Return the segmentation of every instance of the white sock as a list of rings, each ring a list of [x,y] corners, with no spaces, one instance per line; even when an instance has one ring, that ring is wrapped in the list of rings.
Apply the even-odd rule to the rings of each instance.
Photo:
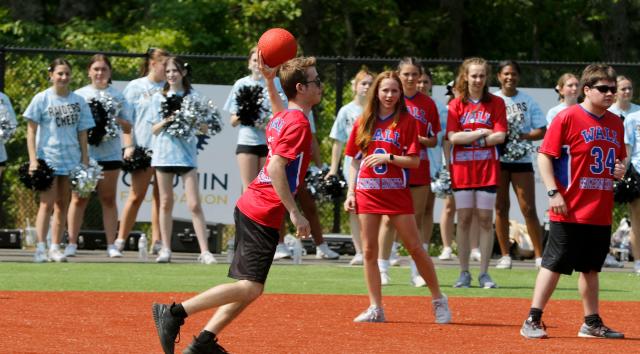
[[[56,250],[60,250],[60,245],[58,244],[52,244],[51,243],[50,248],[51,251]]]
[[[46,243],[44,242],[38,242],[36,245],[36,249],[41,251],[45,251],[46,249]]]
[[[378,262],[378,266],[380,270],[380,272],[388,272],[389,266],[390,268],[390,264],[389,260],[382,259],[378,259],[377,262]]]
[[[419,275],[415,262],[411,258],[410,263],[411,275],[412,279],[418,275]]]

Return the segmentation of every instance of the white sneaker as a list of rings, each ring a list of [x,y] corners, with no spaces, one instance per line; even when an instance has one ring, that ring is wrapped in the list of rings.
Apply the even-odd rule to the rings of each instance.
[[[622,268],[624,267],[624,263],[623,262],[619,262],[612,254],[607,254],[603,265],[604,267],[615,268]]]
[[[470,260],[480,262],[481,260],[481,253],[479,249],[480,248],[473,248],[470,253]]]
[[[117,246],[114,245],[110,245],[107,247],[107,251],[108,257],[113,258],[119,258],[123,257],[123,254],[118,250]]]
[[[326,242],[324,242],[321,244],[316,246],[316,256],[314,256],[318,259],[330,259],[332,260],[339,259],[339,254],[329,248]]]
[[[380,272],[381,281],[381,285],[384,286],[389,285],[391,279],[387,272]]]
[[[160,240],[158,240],[151,245],[150,254],[153,255],[158,255],[160,250],[162,249],[162,241]]]
[[[70,243],[65,247],[64,254],[65,257],[75,257],[77,252],[77,244],[74,244]]]
[[[453,251],[451,247],[444,247],[442,250],[441,254],[438,257],[439,260],[452,260],[456,259],[456,255],[452,253],[454,252]]]
[[[451,313],[449,309],[447,296],[443,293],[441,298],[432,300],[433,309],[435,317],[435,322],[439,324],[446,324],[450,323],[452,318]]]
[[[159,252],[159,254],[155,261],[158,263],[169,263],[171,259],[171,250],[164,248],[162,248]]]
[[[47,255],[46,254],[46,250],[37,248],[34,255],[34,263],[43,263],[48,261]]]
[[[356,253],[350,262],[350,265],[354,266],[355,265],[363,265],[363,255],[360,253]]]
[[[369,322],[378,323],[385,322],[385,318],[383,309],[381,307],[377,307],[372,305],[359,315],[352,321],[357,322]]]
[[[389,261],[390,266],[400,266],[400,258],[397,252],[393,252],[390,254]]]
[[[425,287],[427,284],[423,277],[419,275],[412,277],[411,284],[415,287]]]
[[[67,262],[67,258],[66,257],[59,249],[55,248],[51,248],[48,253],[48,256],[51,261],[58,262]]]
[[[198,261],[201,263],[208,265],[212,264],[216,264],[217,262],[214,256],[211,252],[207,251],[202,253],[201,253],[199,257],[198,256]]]
[[[498,269],[511,269],[512,267],[512,261],[511,257],[507,255],[508,256],[502,256],[498,261],[496,267]]]
[[[536,269],[540,269],[542,265],[542,257],[536,257],[535,260],[535,265]]]
[[[116,247],[118,251],[122,252],[124,250],[125,246],[125,240],[119,239],[119,238],[115,240],[114,244]]]
[[[288,248],[284,243],[279,243],[276,248],[276,251],[274,255],[274,260],[277,260],[287,258],[291,258],[291,253]]]
[[[634,270],[636,274],[640,275],[640,260],[636,260],[634,264]]]

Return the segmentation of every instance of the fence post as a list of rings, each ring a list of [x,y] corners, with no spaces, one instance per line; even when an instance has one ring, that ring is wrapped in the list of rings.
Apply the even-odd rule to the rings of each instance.
[[[343,97],[344,75],[343,59],[339,56],[336,61],[336,101],[335,110],[334,114],[337,115],[338,111],[342,106]],[[341,211],[342,201],[343,200],[339,199],[334,202],[333,209],[333,218],[332,233],[340,233],[341,217]],[[343,170],[343,175],[345,172]]]

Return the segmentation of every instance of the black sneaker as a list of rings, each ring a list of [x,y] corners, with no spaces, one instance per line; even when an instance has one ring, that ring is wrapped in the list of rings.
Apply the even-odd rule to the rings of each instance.
[[[193,341],[190,344],[182,353],[185,354],[229,354],[229,352],[224,349],[218,342],[217,338],[214,338],[212,342],[206,343],[200,343],[194,335]]]
[[[593,338],[599,338],[620,339],[624,338],[624,334],[616,331],[608,327],[601,323],[597,325],[593,326],[589,326],[585,323],[583,323],[578,333],[578,337]]]
[[[152,306],[152,312],[155,325],[163,350],[165,354],[173,354],[177,337],[179,343],[179,338],[180,326],[184,324],[184,319],[173,316],[170,311],[170,306],[168,305],[154,303]]]
[[[529,318],[525,320],[521,328],[520,333],[523,337],[531,339],[540,339],[547,338],[547,334],[545,330],[546,328],[542,321],[534,321]]]

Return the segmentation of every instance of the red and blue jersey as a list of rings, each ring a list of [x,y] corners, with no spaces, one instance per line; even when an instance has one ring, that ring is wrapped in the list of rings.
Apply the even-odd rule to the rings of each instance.
[[[273,155],[278,155],[289,160],[285,170],[290,190],[294,194],[302,183],[311,158],[311,145],[312,137],[309,122],[301,110],[286,110],[276,114],[269,122],[266,128],[266,138],[269,151],[265,165],[237,202],[237,206],[242,213],[257,223],[266,226],[279,229],[285,217],[285,209],[280,198],[273,187],[267,168]]]
[[[624,142],[624,130],[622,121],[614,114],[608,111],[599,117],[587,111],[580,105],[574,105],[557,114],[549,126],[539,152],[553,157],[553,171],[557,187],[567,206],[567,215],[556,214],[550,209],[549,213],[551,221],[599,225],[610,225],[612,219],[611,210],[613,210],[613,174],[616,160],[624,160],[626,153]]]
[[[452,145],[450,168],[453,189],[467,189],[497,186],[500,172],[499,155],[496,146],[480,146],[477,141],[466,145]],[[490,94],[490,100],[486,102],[471,102],[463,103],[460,98],[456,98],[450,102],[448,108],[447,133],[454,132],[474,131],[481,128],[490,129],[494,132],[507,132],[506,108],[503,99],[494,95]]]
[[[408,170],[392,164],[383,164],[375,166],[365,167],[361,164],[358,173],[355,186],[356,198],[356,213],[361,214],[381,214],[385,215],[408,214],[413,214],[413,205],[411,195],[408,186]],[[392,117],[382,119],[378,118],[374,126],[374,131],[365,155],[356,144],[356,138],[358,127],[362,123],[360,119],[355,123],[346,146],[345,154],[357,160],[362,160],[364,156],[377,153],[402,156],[409,155],[418,155],[420,150],[414,118],[406,112],[402,112],[396,125]]]
[[[432,99],[420,92],[411,97],[405,96],[405,103],[408,111],[415,120],[417,125],[417,134],[424,137],[431,137],[437,135],[441,129],[437,107]],[[426,185],[430,183],[430,169],[427,148],[420,144],[419,147],[420,164],[416,169],[411,169],[409,173],[409,184],[412,186]]]

